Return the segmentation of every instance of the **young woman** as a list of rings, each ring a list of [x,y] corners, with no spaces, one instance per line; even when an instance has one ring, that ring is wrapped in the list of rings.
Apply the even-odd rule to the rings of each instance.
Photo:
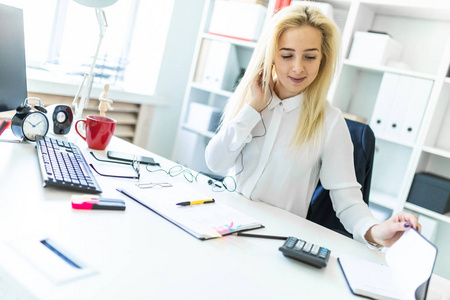
[[[342,113],[327,102],[326,98],[337,64],[339,34],[335,24],[318,10],[309,6],[293,5],[282,10],[274,16],[270,25],[261,36],[245,74],[225,110],[220,130],[206,147],[206,163],[211,170],[217,172],[234,168],[238,192],[255,201],[261,201],[287,210],[306,218],[311,199],[319,179],[324,187],[329,190],[336,213],[347,230],[352,233],[355,239],[375,246],[390,246],[410,227],[419,228],[416,216],[406,213],[400,213],[379,225],[362,199],[360,186],[356,180],[353,162],[353,145]]]

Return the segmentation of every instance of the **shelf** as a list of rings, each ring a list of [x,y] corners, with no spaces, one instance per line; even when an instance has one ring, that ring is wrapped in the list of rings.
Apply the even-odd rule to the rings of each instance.
[[[378,140],[381,140],[395,144],[411,148],[415,147],[414,146],[413,144],[409,143],[402,142],[395,139],[383,136],[376,136],[377,141]]]
[[[438,148],[426,146],[424,146],[422,151],[432,154],[446,158],[450,158],[450,151],[444,150]]]
[[[388,72],[403,75],[426,79],[433,80],[435,80],[435,76],[428,74],[425,73],[408,70],[403,70],[396,68],[385,66],[374,66],[358,63],[353,62],[349,59],[345,59],[344,61],[344,65],[360,69],[367,71],[381,73]]]
[[[207,39],[220,41],[230,43],[235,45],[244,47],[249,48],[255,48],[257,43],[255,42],[242,40],[235,38],[227,37],[214,34],[204,33],[202,35],[203,38]]]
[[[413,18],[424,19],[432,21],[450,21],[450,6],[442,1],[439,3],[433,3],[433,5],[424,5],[419,2],[428,2],[426,1],[404,1],[405,3],[402,3],[403,1],[381,0],[361,0],[361,5],[366,5],[372,9],[375,13],[382,15],[387,15],[397,17]]]
[[[215,133],[213,132],[203,130],[199,130],[190,126],[186,124],[184,124],[183,123],[182,128],[191,132],[196,133],[203,136],[210,138],[213,138],[215,135]]]
[[[191,87],[201,90],[205,91],[226,97],[230,98],[233,94],[233,92],[224,90],[216,89],[212,89],[207,86],[200,83],[195,82],[191,82]]]
[[[434,219],[450,224],[450,212],[445,214],[440,214],[414,204],[413,203],[405,202],[404,208],[405,206],[405,208],[423,215],[428,216]]]
[[[372,203],[379,205],[392,210],[395,211],[397,205],[398,199],[394,196],[384,193],[373,188],[370,192],[370,198],[369,202]]]

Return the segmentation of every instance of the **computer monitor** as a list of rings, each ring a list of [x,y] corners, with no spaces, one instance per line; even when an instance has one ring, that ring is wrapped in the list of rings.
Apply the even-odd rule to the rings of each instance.
[[[24,100],[27,96],[26,68],[25,51],[24,34],[23,13],[22,9],[0,4],[0,112],[11,110],[15,110]]]

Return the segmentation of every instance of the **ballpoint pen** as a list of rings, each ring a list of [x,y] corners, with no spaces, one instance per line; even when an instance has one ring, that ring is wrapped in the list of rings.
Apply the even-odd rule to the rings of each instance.
[[[200,204],[204,204],[213,203],[216,201],[213,199],[207,199],[203,200],[189,201],[177,203],[176,205],[183,206],[195,205]]]

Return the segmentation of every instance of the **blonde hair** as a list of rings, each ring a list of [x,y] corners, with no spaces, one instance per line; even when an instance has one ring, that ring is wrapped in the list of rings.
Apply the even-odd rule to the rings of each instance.
[[[262,71],[262,87],[267,100],[272,94],[269,85],[273,62],[277,51],[278,40],[283,32],[290,27],[309,26],[319,29],[322,35],[322,59],[318,74],[315,80],[303,91],[304,97],[303,105],[294,136],[291,142],[298,150],[305,143],[309,145],[314,139],[321,135],[325,117],[325,110],[327,103],[326,97],[336,69],[339,47],[339,32],[334,22],[322,14],[317,8],[311,6],[293,5],[280,10],[273,18],[267,28],[263,31],[244,75],[234,94],[230,99],[226,106],[222,120],[222,125],[226,124],[235,117],[251,97],[251,84],[255,77]]]

